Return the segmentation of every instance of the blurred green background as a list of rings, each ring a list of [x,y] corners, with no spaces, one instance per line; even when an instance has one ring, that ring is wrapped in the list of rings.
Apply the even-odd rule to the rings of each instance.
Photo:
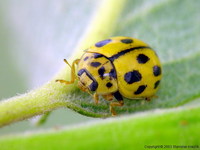
[[[8,98],[17,94],[22,94],[32,89],[39,87],[48,81],[65,65],[63,62],[63,58],[68,58],[73,51],[75,45],[81,37],[90,22],[88,22],[93,16],[95,9],[98,4],[98,1],[86,0],[82,1],[76,0],[56,0],[50,1],[46,0],[38,1],[40,0],[33,1],[19,0],[21,1],[11,0],[0,1],[0,69],[1,67],[0,76],[0,99]],[[35,127],[29,123],[31,121],[23,121],[0,129],[0,135],[29,130],[52,127],[53,128],[68,124],[73,124],[93,119],[92,118],[86,117],[67,109],[60,109],[53,112],[48,119],[48,120],[42,127]]]

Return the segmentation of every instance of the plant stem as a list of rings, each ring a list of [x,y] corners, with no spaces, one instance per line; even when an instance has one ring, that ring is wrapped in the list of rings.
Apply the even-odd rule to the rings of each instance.
[[[56,90],[53,89],[51,84],[47,84],[47,85],[37,90],[32,91],[27,94],[22,94],[24,95],[14,97],[10,99],[3,101],[0,104],[0,127],[10,123],[25,119],[53,110],[53,109],[61,107],[65,105],[65,102],[57,99],[59,92],[55,93]]]

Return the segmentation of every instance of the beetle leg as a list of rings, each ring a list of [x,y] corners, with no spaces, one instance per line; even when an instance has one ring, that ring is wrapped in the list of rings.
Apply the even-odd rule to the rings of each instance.
[[[99,99],[99,95],[95,92],[93,95],[93,99],[95,102],[95,104],[98,104]]]
[[[75,65],[77,65],[79,63],[80,59],[77,59],[73,61],[72,65],[71,66],[65,58],[64,61],[68,66],[69,64],[69,66],[71,69],[71,80],[69,81],[64,80],[60,79],[56,80],[56,82],[58,82],[63,83],[69,85],[67,84],[71,84],[74,83],[76,78],[77,78],[75,71]]]
[[[110,105],[110,111],[112,114],[112,116],[116,116],[117,113],[116,112],[113,107],[116,106],[123,106],[124,104],[123,98],[121,94],[120,95],[119,91],[118,91],[114,93],[114,97],[116,98],[118,102],[111,102]]]
[[[113,100],[113,94],[109,94],[105,95],[102,95],[105,100],[109,101]]]

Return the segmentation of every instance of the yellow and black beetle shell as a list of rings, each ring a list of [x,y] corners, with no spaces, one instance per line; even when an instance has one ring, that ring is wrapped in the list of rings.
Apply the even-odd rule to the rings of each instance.
[[[77,59],[73,61],[71,68],[71,73],[72,77],[70,81],[60,80],[55,80],[63,83],[68,84],[72,84],[78,78],[78,87],[82,90],[91,94],[90,91],[94,92],[93,97],[96,103],[98,103],[98,96],[101,95],[107,100],[112,100],[114,96],[118,102],[110,102],[110,110],[112,113],[112,115],[117,115],[113,108],[115,106],[120,106],[124,105],[123,98],[124,97],[131,99],[143,99],[150,100],[155,94],[158,89],[159,84],[162,76],[161,64],[158,57],[152,48],[145,43],[137,39],[129,37],[114,37],[98,42],[85,51],[81,59]],[[75,72],[75,64],[78,64],[77,72],[78,77],[76,77]],[[67,60],[63,60],[68,64]]]
[[[154,50],[153,50],[145,43],[137,39],[128,37],[113,37],[108,39],[101,41],[90,47],[82,57],[78,65],[78,74],[81,80],[85,79],[87,75],[83,78],[81,78],[80,72],[84,70],[88,72],[90,77],[93,77],[93,80],[88,79],[86,80],[91,82],[88,83],[92,87],[91,91],[95,91],[100,95],[104,94],[108,94],[117,91],[124,97],[131,99],[144,98],[149,98],[155,95],[162,76],[161,65],[159,59]]]

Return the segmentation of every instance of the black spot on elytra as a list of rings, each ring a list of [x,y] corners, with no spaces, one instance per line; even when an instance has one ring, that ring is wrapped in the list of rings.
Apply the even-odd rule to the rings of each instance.
[[[138,63],[143,64],[145,64],[149,59],[149,57],[143,54],[139,54],[137,57],[137,59]]]
[[[136,94],[140,94],[146,89],[147,85],[142,85],[138,87],[138,88],[134,93],[134,94],[138,95]]]
[[[156,81],[154,85],[154,89],[156,89],[160,83],[160,80],[159,80],[157,81]]]
[[[109,88],[112,87],[113,84],[109,82],[105,85]]]
[[[138,72],[140,71],[134,70],[130,72],[129,72],[124,75],[124,79],[128,84],[132,84],[132,83],[140,81],[142,78],[141,74]]]
[[[104,56],[102,54],[94,53],[94,58],[96,58],[94,59],[99,58]]]
[[[116,71],[113,69],[111,69],[110,73],[109,71],[109,75],[111,78],[115,78],[116,79],[117,78]]]
[[[84,58],[84,61],[86,61],[89,57],[88,56]]]
[[[99,62],[91,62],[91,66],[96,67],[98,67],[102,64]]]
[[[82,70],[79,70],[77,74],[79,75],[77,76],[81,76],[85,71],[85,69],[80,69]]]
[[[131,39],[122,39],[121,42],[127,44],[133,43],[133,40]]]
[[[153,68],[153,72],[154,76],[159,76],[161,73],[161,68],[158,66],[154,66]]]
[[[102,65],[102,67],[98,69],[98,73],[101,79],[103,79],[104,73],[105,73],[105,69]]]
[[[92,91],[96,91],[97,87],[98,87],[98,83],[97,82],[93,82],[89,85],[89,89]]]
[[[109,39],[107,39],[102,41],[101,41],[95,44],[96,47],[102,47],[107,44],[111,42],[113,40]]]

